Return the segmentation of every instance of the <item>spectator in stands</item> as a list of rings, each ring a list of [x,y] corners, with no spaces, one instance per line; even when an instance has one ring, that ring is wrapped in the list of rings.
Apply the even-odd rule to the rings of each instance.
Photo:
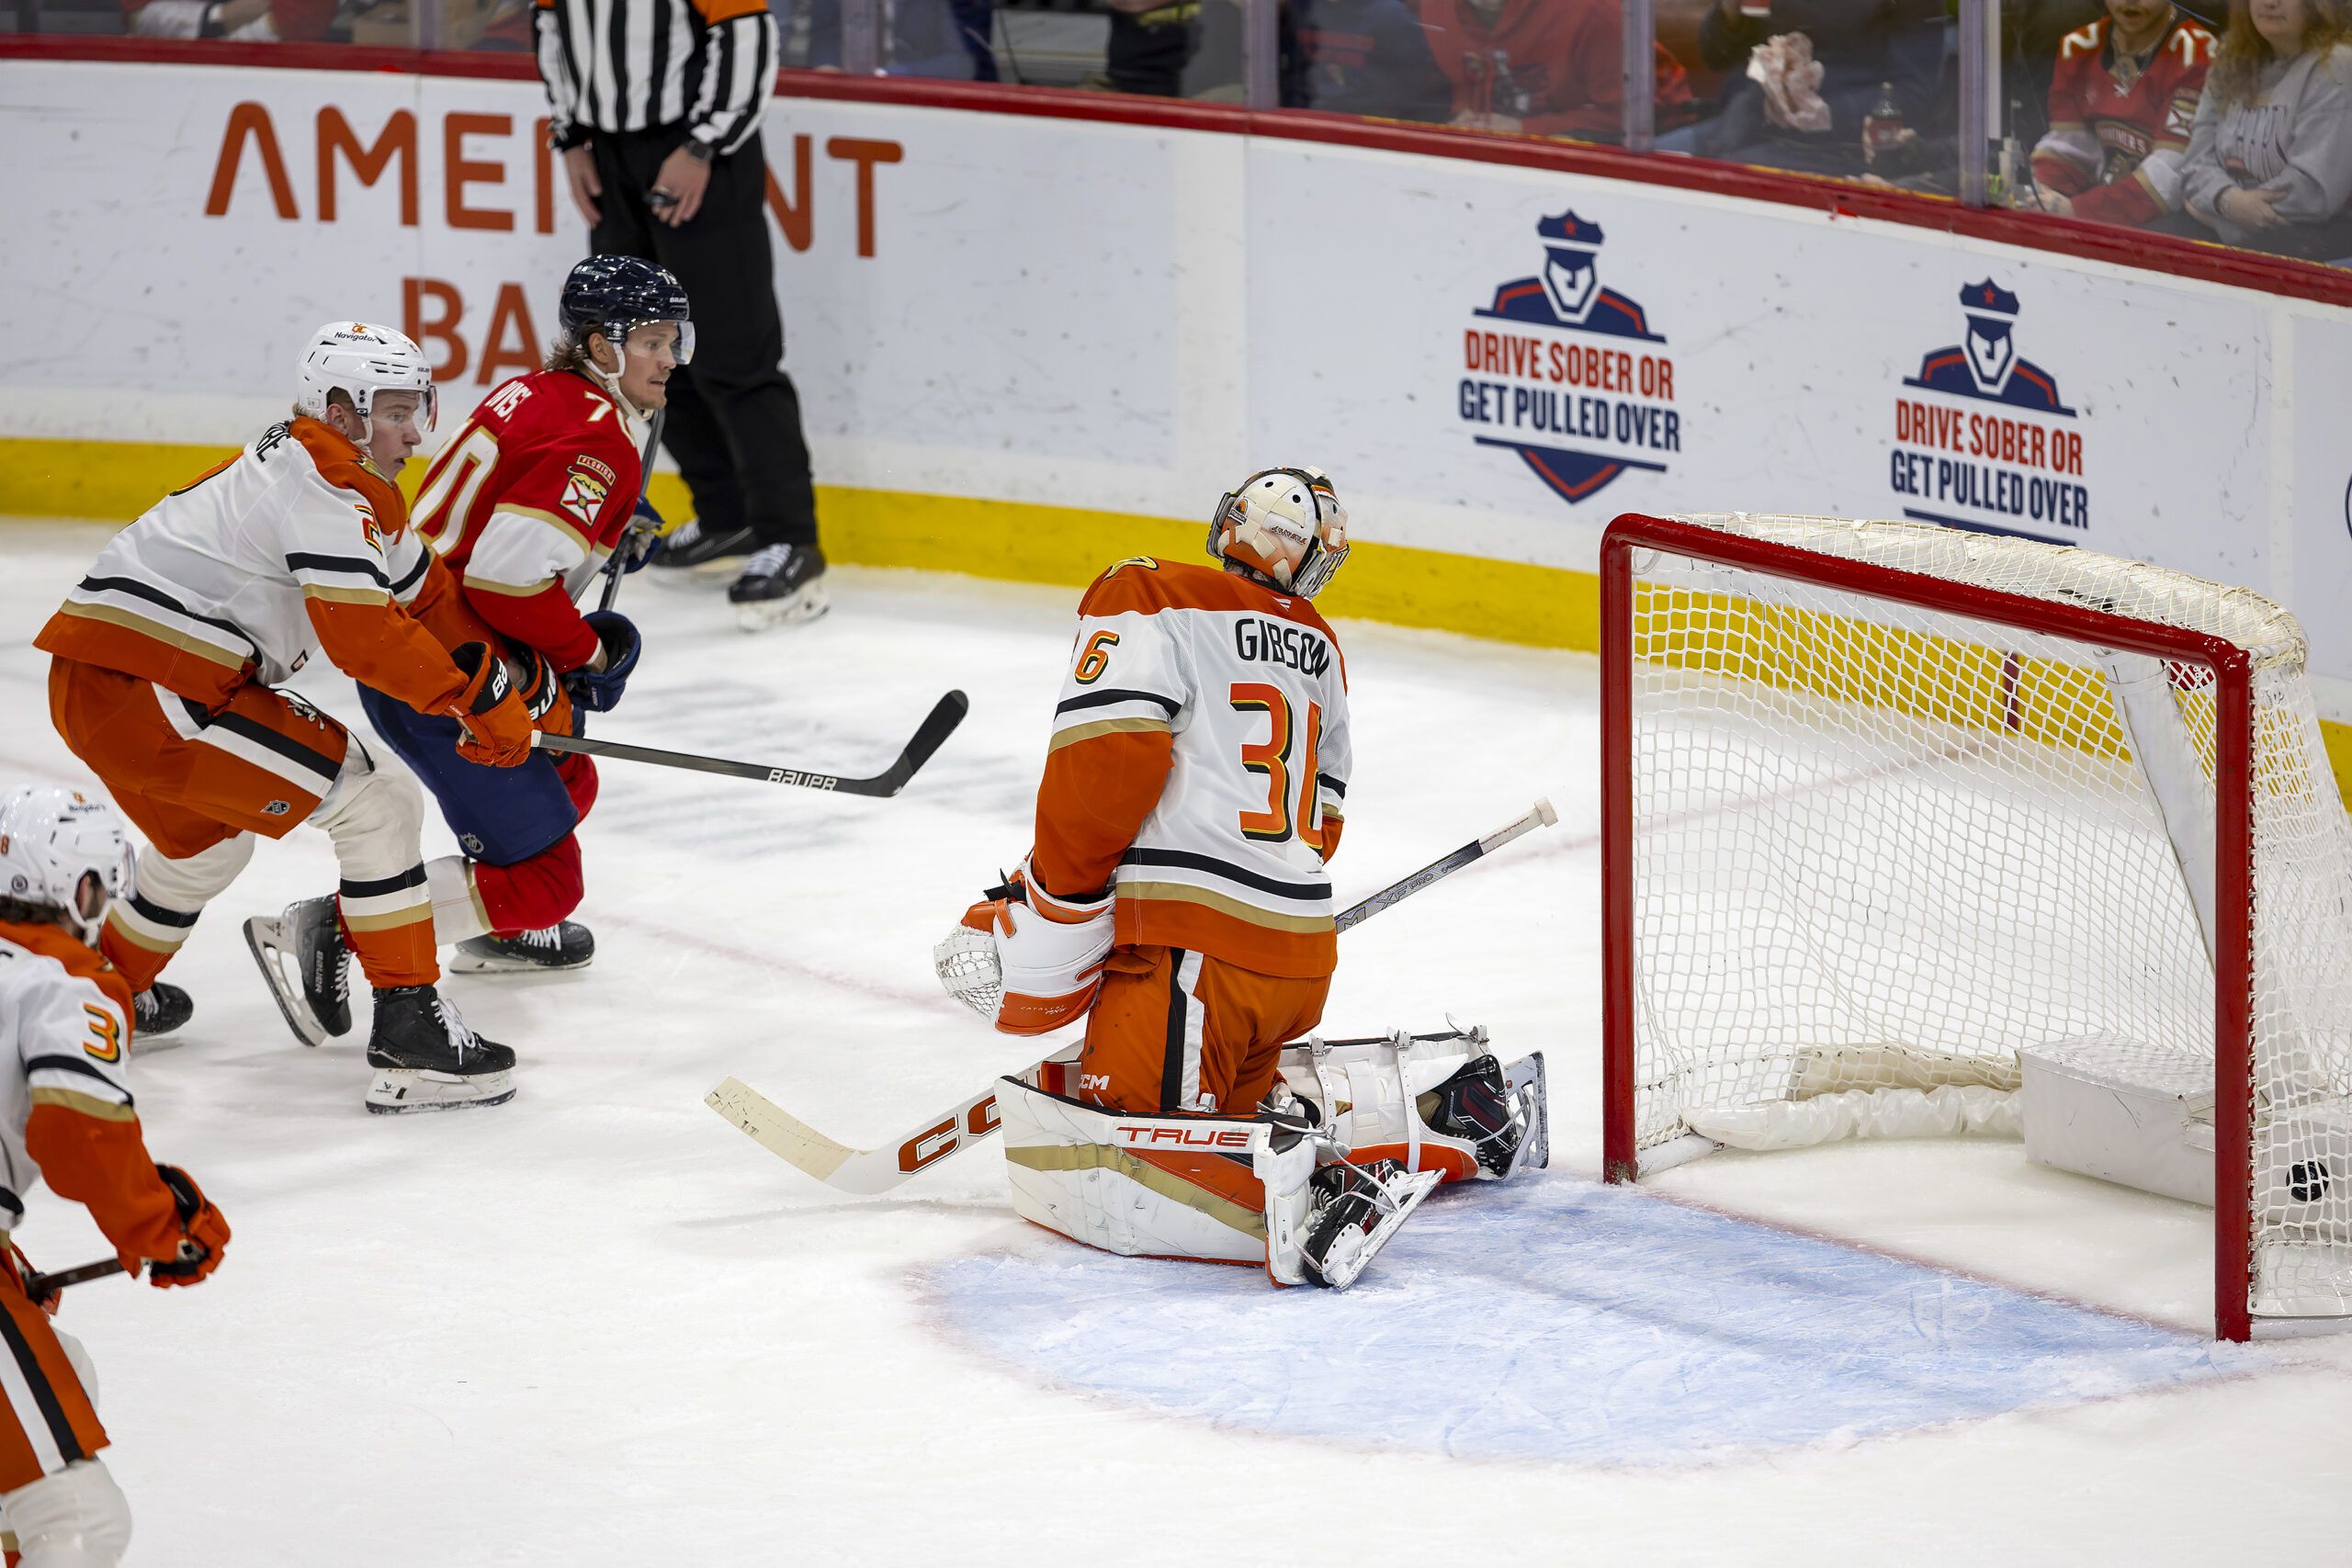
[[[1295,0],[1293,10],[1303,70],[1297,104],[1285,96],[1285,106],[1426,122],[1444,122],[1453,113],[1453,85],[1433,59],[1428,30],[1402,0]]]
[[[1110,30],[1106,45],[1105,72],[1109,85],[1117,92],[1147,96],[1179,96],[1185,91],[1185,73],[1200,46],[1202,0],[1104,0],[1110,10]]]
[[[1618,141],[1623,129],[1623,16],[1617,0],[1425,0],[1421,12],[1431,54],[1453,85],[1453,124],[1475,129],[1567,137],[1590,141]],[[1686,74],[1668,52],[1656,50],[1656,124],[1665,128],[1687,118],[1690,96]]]
[[[175,39],[218,39],[243,41],[315,40],[324,38],[337,8],[335,0],[124,0],[125,31],[137,36]]]
[[[1887,83],[1907,120],[1923,121],[1931,107],[1941,51],[1941,35],[1915,22],[1901,0],[1770,0],[1767,9],[1749,0],[1716,0],[1699,27],[1703,64],[1733,73],[1716,117],[1660,141],[1660,149],[1746,162],[1837,173],[1860,171],[1861,122]],[[1774,127],[1767,118],[1764,93],[1744,74],[1752,53],[1773,39],[1792,33],[1803,34],[1823,74],[1815,91],[1829,112],[1828,129],[1815,133]]]
[[[2317,261],[2352,256],[2352,221],[2344,212],[2352,193],[2352,46],[2342,0],[2232,0],[2230,17],[2196,114],[2185,163],[2185,203],[2188,215],[2231,243]]]
[[[2138,226],[2180,209],[2183,158],[2215,45],[2211,33],[2165,0],[2107,0],[2107,17],[2061,40],[2049,96],[2050,129],[2032,150],[2032,171],[2041,210],[2098,221]],[[2035,205],[2034,194],[2022,193],[2019,205]]]

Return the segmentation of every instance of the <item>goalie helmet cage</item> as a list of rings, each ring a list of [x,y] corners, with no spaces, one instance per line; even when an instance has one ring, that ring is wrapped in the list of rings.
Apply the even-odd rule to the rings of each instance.
[[[2017,1051],[2088,1037],[2213,1073],[2215,1333],[2226,1340],[2352,1318],[2352,838],[2322,743],[2296,621],[2260,595],[2068,547],[1918,524],[1736,515],[1626,516],[1611,525],[1601,549],[1605,1179],[1635,1180],[1644,1153],[1690,1134],[1685,1112],[1801,1099],[1833,1089],[2015,1082]]]

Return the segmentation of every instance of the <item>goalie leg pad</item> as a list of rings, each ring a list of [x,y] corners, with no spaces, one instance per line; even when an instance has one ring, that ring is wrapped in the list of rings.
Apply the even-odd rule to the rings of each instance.
[[[1400,1030],[1378,1039],[1309,1042],[1283,1051],[1282,1080],[1293,1093],[1315,1105],[1356,1162],[1395,1159],[1408,1172],[1435,1171],[1442,1180],[1501,1179],[1521,1168],[1541,1168],[1548,1158],[1543,1062],[1539,1053],[1505,1067],[1489,1049],[1482,1026],[1417,1035]]]
[[[1320,1146],[1317,1139],[1263,1119],[1140,1115],[1096,1108],[1009,1077],[1001,1082],[997,1100],[1014,1205],[1023,1217],[1066,1236],[1114,1254],[1262,1265],[1280,1284],[1303,1282],[1300,1250],[1313,1205],[1309,1184]]]

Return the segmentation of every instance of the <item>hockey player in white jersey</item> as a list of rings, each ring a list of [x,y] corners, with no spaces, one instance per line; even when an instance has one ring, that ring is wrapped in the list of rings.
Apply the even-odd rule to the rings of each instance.
[[[1262,1263],[1278,1282],[1343,1286],[1352,1280],[1441,1175],[1383,1158],[1351,1164],[1322,1105],[1278,1079],[1283,1046],[1319,1022],[1337,953],[1328,863],[1340,839],[1351,756],[1345,665],[1336,637],[1310,603],[1348,556],[1347,517],[1326,474],[1305,468],[1261,470],[1219,499],[1209,529],[1210,568],[1140,557],[1114,565],[1086,592],[1038,796],[1033,847],[1017,872],[973,909],[939,953],[943,976],[975,954],[1001,972],[993,1021],[1004,1032],[1036,1034],[1084,1017],[1085,1043],[1075,1064],[1028,1092],[999,1095],[1017,1205],[1025,1216],[1092,1245],[1127,1253]]]
[[[35,642],[53,656],[50,690],[56,728],[147,838],[135,893],[108,918],[104,952],[138,990],[151,986],[202,912],[250,861],[257,836],[277,838],[307,820],[333,837],[341,871],[340,899],[313,924],[249,921],[248,937],[293,1031],[309,1044],[349,1027],[344,945],[332,941],[336,919],[375,991],[368,1108],[379,1113],[495,1104],[513,1097],[511,1050],[474,1035],[436,989],[435,897],[466,897],[458,857],[435,877],[421,856],[422,795],[413,778],[376,768],[365,746],[299,697],[273,689],[320,649],[345,672],[415,708],[457,719],[462,754],[506,768],[529,760],[534,718],[447,570],[407,528],[405,502],[391,480],[431,423],[435,395],[425,356],[405,335],[362,322],[323,327],[298,360],[296,413],[116,535]]]
[[[109,903],[128,894],[132,857],[119,817],[104,804],[64,790],[21,787],[0,800],[0,1153],[10,1175],[0,1193],[0,1230],[14,1230],[23,1220],[23,1194],[43,1179],[58,1195],[85,1206],[126,1270],[161,1286],[194,1285],[217,1268],[231,1236],[225,1221],[184,1171],[154,1163],[146,1150],[127,1076],[135,1017],[129,983],[96,951]],[[119,1561],[130,1534],[126,1501],[96,1453],[109,1443],[94,1408],[88,1358],[28,1292],[29,1266],[11,1244],[0,1279],[0,1336],[7,1339],[9,1376],[0,1382],[0,1501],[25,1568],[107,1568]]]

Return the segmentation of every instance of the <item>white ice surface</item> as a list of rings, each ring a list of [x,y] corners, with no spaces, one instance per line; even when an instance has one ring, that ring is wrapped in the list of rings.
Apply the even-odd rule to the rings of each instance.
[[[1020,854],[1074,593],[837,568],[832,616],[806,629],[748,639],[730,628],[715,580],[632,579],[623,596],[651,649],[605,737],[856,771],[883,764],[943,688],[970,691],[973,716],[899,801],[872,802],[614,764],[583,836],[597,965],[574,977],[450,981],[471,1022],[522,1053],[518,1100],[495,1111],[402,1120],[363,1115],[359,1038],[305,1052],[279,1023],[242,947],[240,920],[333,885],[327,841],[306,829],[263,849],[171,971],[198,998],[182,1048],[139,1060],[135,1075],[152,1146],[196,1173],[237,1229],[221,1272],[192,1292],[104,1282],[73,1292],[62,1319],[97,1357],[116,1469],[140,1521],[132,1562],[156,1564],[710,1564],[1363,1560],[1703,1563],[2352,1562],[2352,1340],[2274,1347],[2244,1376],[1786,1450],[1652,1468],[1457,1459],[1235,1430],[1068,1389],[951,1331],[930,1291],[940,1269],[990,1253],[1057,1264],[1070,1247],[1012,1217],[994,1146],[948,1161],[884,1200],[842,1199],[773,1158],[698,1103],[731,1072],[840,1138],[876,1143],[1035,1052],[983,1032],[929,977],[929,945],[981,886]],[[1589,659],[1345,625],[1360,758],[1337,887],[1356,897],[1551,796],[1564,821],[1350,934],[1329,1018],[1348,1032],[1456,1014],[1551,1058],[1555,1171],[1598,1168],[1594,666]],[[1652,1190],[2182,1328],[2211,1324],[2210,1212],[2027,1166],[2013,1141],[1958,1140],[1714,1156],[1656,1179]],[[45,660],[25,644],[105,536],[100,528],[10,526],[0,597],[0,780],[84,778],[46,721]],[[49,1268],[103,1254],[87,1219],[43,1191],[18,1239]],[[355,722],[350,688],[314,668],[300,689]]]

